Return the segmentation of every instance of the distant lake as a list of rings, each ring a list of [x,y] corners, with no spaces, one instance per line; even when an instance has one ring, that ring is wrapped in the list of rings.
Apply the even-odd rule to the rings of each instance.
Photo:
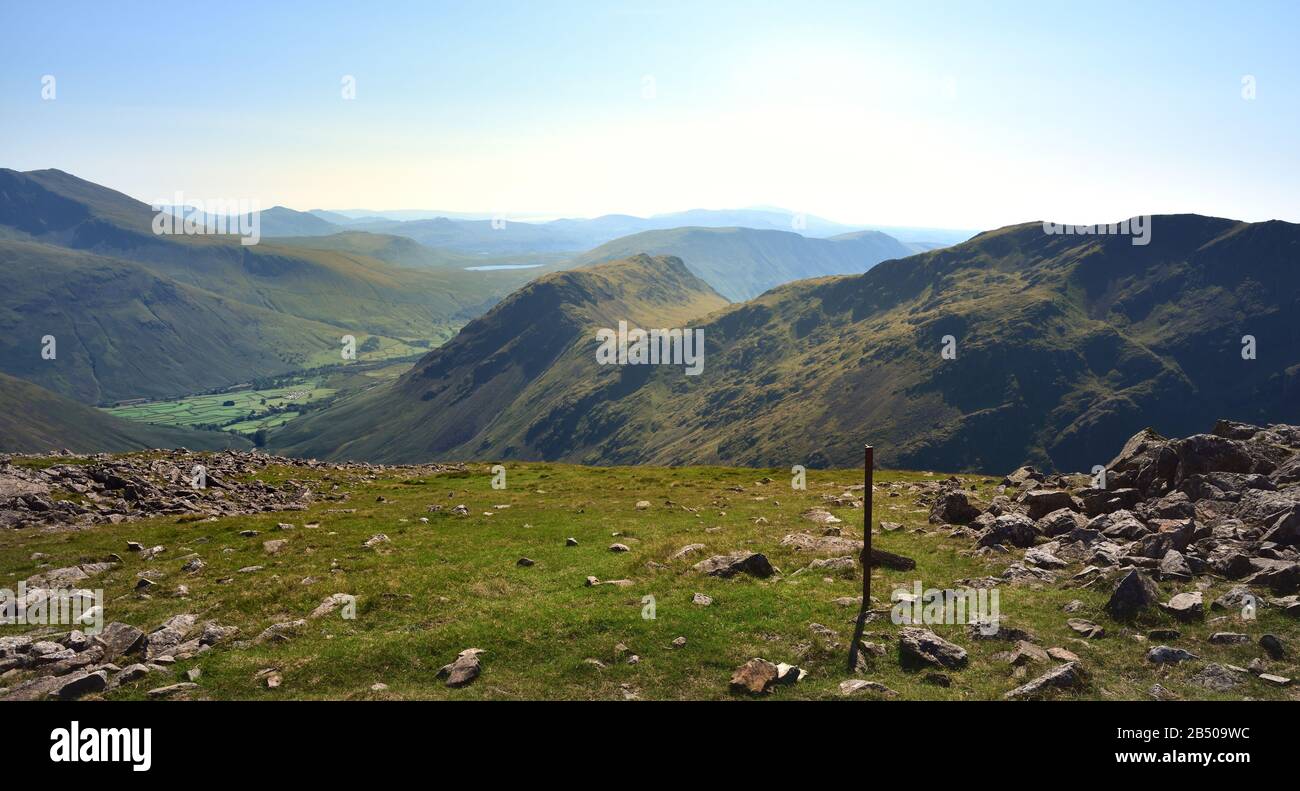
[[[517,265],[490,265],[466,267],[466,271],[484,271],[507,270],[512,270],[536,268],[543,266],[543,264],[521,264]]]

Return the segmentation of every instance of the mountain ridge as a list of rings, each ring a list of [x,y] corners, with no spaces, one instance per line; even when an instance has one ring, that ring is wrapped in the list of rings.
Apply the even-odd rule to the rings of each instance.
[[[1283,223],[1252,224],[1193,215],[1153,217],[1151,244],[1133,245],[1128,237],[1048,235],[1037,222],[987,231],[960,245],[881,263],[862,275],[824,277],[779,286],[752,300],[725,307],[693,324],[705,331],[706,367],[703,376],[686,378],[667,366],[637,366],[602,372],[584,347],[565,359],[571,392],[557,394],[533,416],[501,415],[492,430],[425,444],[394,434],[372,440],[369,460],[403,460],[452,451],[467,458],[520,458],[600,464],[708,464],[849,466],[857,463],[863,442],[874,441],[882,464],[922,469],[1003,471],[1028,461],[1049,469],[1088,469],[1147,424],[1170,436],[1191,433],[1224,414],[1283,422],[1296,417],[1300,370],[1300,332],[1284,318],[1300,308],[1300,226]],[[367,408],[378,414],[422,408],[397,389],[376,389]],[[1242,361],[1241,337],[1253,331],[1276,356]],[[303,438],[312,423],[299,425],[297,451],[330,454],[328,445]],[[946,335],[955,341],[955,359],[942,358]],[[458,395],[463,402],[476,399],[471,386]],[[330,409],[310,420],[329,421]]]

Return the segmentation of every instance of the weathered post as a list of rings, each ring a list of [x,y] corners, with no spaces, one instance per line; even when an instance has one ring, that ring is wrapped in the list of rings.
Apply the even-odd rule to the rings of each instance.
[[[861,641],[870,607],[870,597],[871,560],[873,489],[874,465],[874,448],[867,444],[864,448],[864,463],[863,526],[864,534],[861,561],[863,572],[862,601],[849,654],[848,669],[850,674],[856,672]]]

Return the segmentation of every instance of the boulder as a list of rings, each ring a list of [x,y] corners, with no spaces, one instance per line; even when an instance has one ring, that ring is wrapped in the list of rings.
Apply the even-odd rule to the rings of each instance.
[[[446,678],[445,686],[455,688],[466,686],[475,680],[480,674],[481,670],[479,656],[485,652],[481,649],[475,648],[469,648],[460,652],[453,662],[440,668],[437,674],[437,678]]]
[[[777,665],[762,658],[753,658],[738,668],[733,674],[730,680],[730,687],[732,691],[759,694],[770,692],[772,687],[777,683],[780,673]]]
[[[1008,545],[1023,548],[1032,546],[1038,534],[1035,528],[1034,521],[1021,514],[1006,514],[996,518],[990,527],[980,533],[976,543],[978,547],[991,546],[997,544]]]
[[[1160,664],[1176,664],[1187,660],[1199,658],[1196,655],[1184,649],[1161,645],[1152,648],[1148,651],[1146,657],[1149,662]]]
[[[58,685],[47,694],[51,697],[67,700],[76,699],[92,693],[103,691],[108,685],[108,674],[106,670],[98,670],[93,672],[63,677]]]
[[[878,682],[859,679],[851,679],[840,682],[839,689],[841,695],[848,696],[864,692],[876,694],[891,698],[899,696],[897,692]]]
[[[1082,515],[1068,507],[1054,510],[1041,517],[1036,524],[1036,529],[1042,534],[1049,537],[1054,537],[1069,534],[1075,530],[1084,528],[1088,520]]]
[[[717,555],[699,562],[692,567],[695,572],[712,576],[727,578],[743,573],[762,578],[770,577],[777,572],[763,554],[743,550],[739,550],[726,555]]]
[[[1204,607],[1203,594],[1199,591],[1175,594],[1168,602],[1161,605],[1161,609],[1181,621],[1188,622],[1204,619]]]
[[[1069,662],[1052,669],[1031,681],[1004,694],[1004,699],[1033,699],[1040,698],[1054,690],[1077,690],[1086,687],[1086,676],[1079,662]]]
[[[1212,472],[1251,473],[1267,474],[1277,467],[1262,454],[1253,453],[1250,446],[1241,441],[1209,434],[1197,434],[1174,443],[1178,461],[1177,480],[1181,482],[1193,475]]]
[[[1067,491],[1043,489],[1042,488],[1026,492],[1020,496],[1019,500],[1027,509],[1029,518],[1035,520],[1040,519],[1052,512],[1062,509],[1072,510],[1076,508],[1074,500]]]
[[[929,513],[929,522],[937,524],[967,524],[973,521],[980,513],[978,509],[971,505],[967,497],[963,492],[955,490],[944,490],[932,506]]]
[[[133,626],[117,622],[110,622],[92,640],[104,648],[104,661],[110,662],[123,655],[141,650],[144,644],[144,635],[143,631]]]
[[[1105,607],[1106,612],[1116,620],[1130,620],[1158,603],[1159,593],[1153,582],[1144,574],[1136,570],[1131,570],[1117,582]]]
[[[1240,685],[1244,680],[1243,674],[1237,672],[1217,663],[1209,663],[1191,677],[1190,683],[1212,691],[1223,692],[1229,691]]]
[[[956,669],[966,666],[968,659],[967,652],[962,648],[941,638],[930,630],[916,627],[908,627],[901,630],[899,637],[900,660],[905,665],[915,666],[920,665],[929,665],[952,669]]]

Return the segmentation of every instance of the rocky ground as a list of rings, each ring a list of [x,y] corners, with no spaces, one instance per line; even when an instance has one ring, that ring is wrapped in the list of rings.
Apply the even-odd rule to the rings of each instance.
[[[67,452],[51,456],[0,455],[0,528],[37,527],[71,529],[99,524],[114,524],[150,516],[187,514],[216,517],[266,512],[305,510],[318,499],[338,499],[329,492],[314,491],[307,484],[290,478],[275,486],[248,477],[269,467],[311,470],[330,470],[362,475],[384,472],[384,465],[334,464],[272,456],[258,452],[193,453],[182,449],[116,457],[104,454],[82,458]],[[407,470],[429,473],[464,468],[430,465]],[[22,465],[23,458],[39,461],[35,466]],[[193,483],[201,473],[201,486]]]
[[[0,587],[24,581],[32,603],[55,587],[103,588],[106,629],[97,635],[66,627],[0,626],[0,698],[712,698],[732,696],[903,698],[1295,698],[1296,645],[1300,628],[1300,428],[1219,423],[1210,433],[1171,441],[1145,431],[1128,441],[1100,481],[1021,468],[1002,478],[879,471],[874,494],[873,596],[854,674],[845,668],[860,605],[862,486],[846,471],[810,471],[807,490],[792,489],[785,472],[702,468],[588,468],[542,464],[510,465],[510,488],[496,491],[488,465],[403,467],[323,464],[247,453],[158,452],[121,456],[0,458]],[[894,623],[889,592],[915,584],[1000,591],[999,624]],[[207,489],[193,489],[189,472],[197,463],[207,469]]]

